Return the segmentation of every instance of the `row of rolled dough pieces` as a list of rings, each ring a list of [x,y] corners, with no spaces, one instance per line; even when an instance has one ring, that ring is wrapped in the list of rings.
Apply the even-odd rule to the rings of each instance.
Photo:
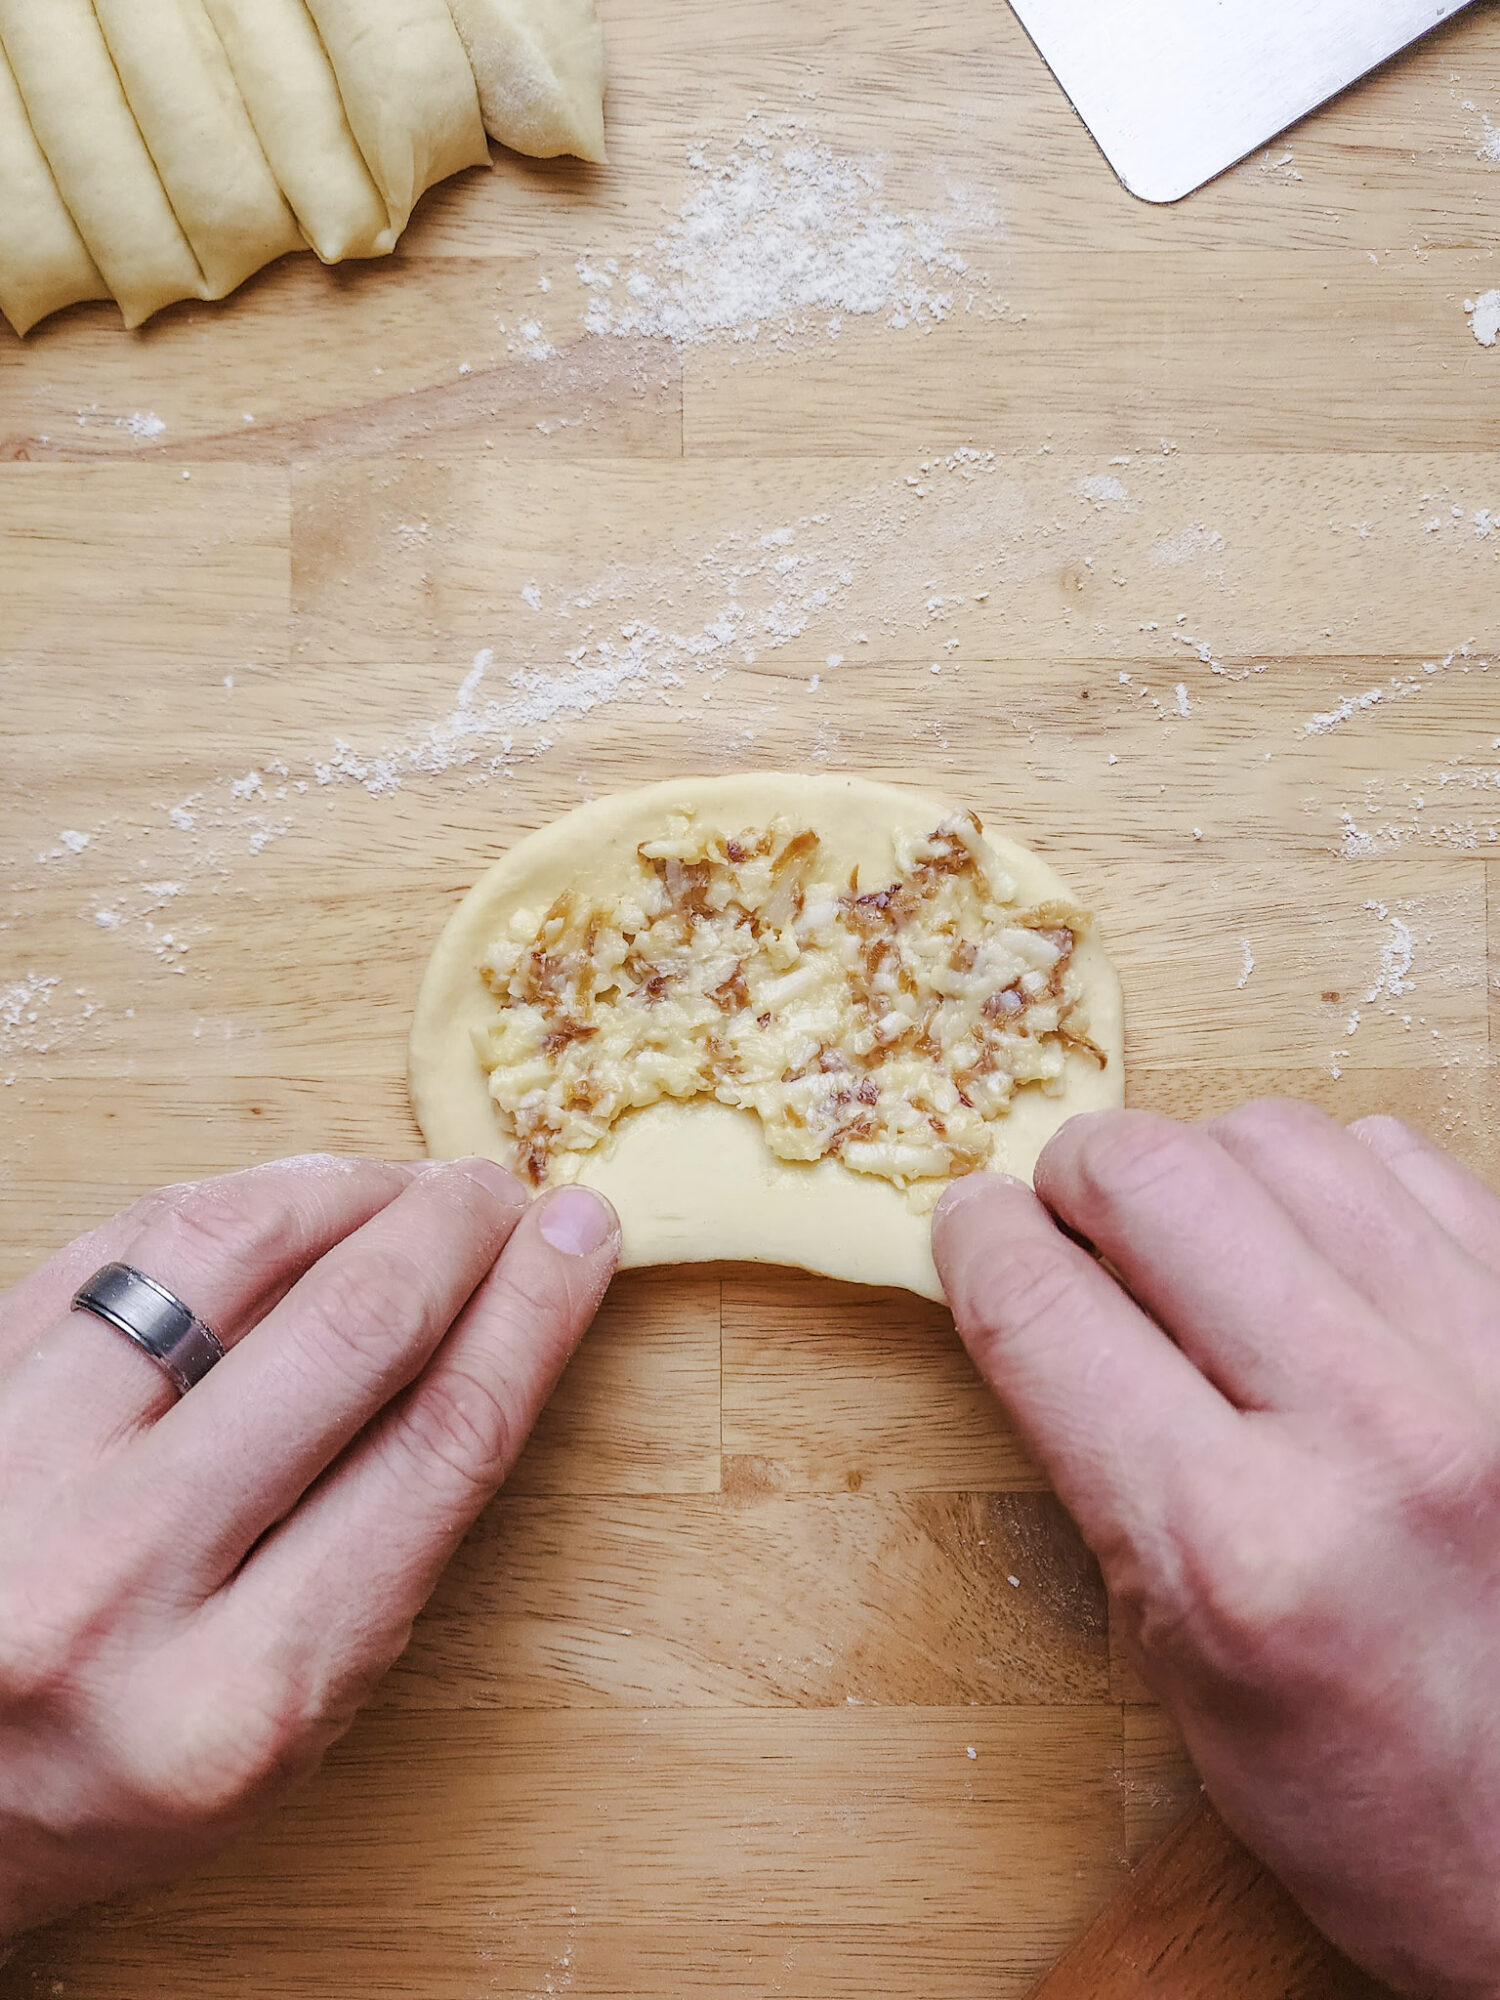
[[[485,132],[525,154],[604,159],[604,47],[594,0],[0,0],[0,309],[20,334],[50,313],[79,301],[115,298],[129,328],[180,298],[221,299],[268,262],[307,245],[326,263],[390,252],[427,187],[489,157]]]

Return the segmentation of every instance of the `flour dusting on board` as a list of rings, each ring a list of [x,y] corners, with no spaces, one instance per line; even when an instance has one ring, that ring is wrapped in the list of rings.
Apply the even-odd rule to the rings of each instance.
[[[60,977],[31,970],[20,977],[0,985],[0,1061],[25,1055],[38,1056],[53,1053],[64,1041],[69,1030],[92,1019],[97,1009],[81,988],[64,997]],[[14,1075],[0,1075],[0,1083],[14,1083]]]
[[[627,337],[663,337],[679,345],[766,339],[777,345],[809,332],[837,338],[844,318],[880,316],[892,329],[932,325],[973,306],[988,280],[973,271],[949,239],[953,226],[994,227],[994,216],[951,200],[949,215],[939,221],[889,207],[883,198],[884,170],[880,160],[839,154],[807,137],[791,122],[766,123],[752,117],[750,128],[720,161],[700,146],[687,155],[694,191],[654,241],[623,258],[579,258],[576,272],[590,294],[584,323],[591,333]]]
[[[1464,301],[1464,310],[1468,314],[1475,339],[1483,346],[1494,347],[1500,337],[1500,289],[1493,289],[1476,298]]]
[[[459,681],[452,709],[421,732],[370,751],[340,740],[312,769],[318,787],[355,782],[377,797],[397,790],[406,778],[466,769],[475,777],[504,774],[516,759],[552,749],[551,728],[618,701],[647,702],[670,710],[704,706],[732,667],[768,667],[776,655],[825,631],[840,640],[834,651],[820,644],[818,686],[867,652],[872,629],[910,632],[925,648],[1016,562],[1009,548],[1026,513],[1015,484],[999,474],[993,452],[964,446],[920,463],[904,478],[845,497],[840,509],[798,513],[720,536],[675,560],[644,565],[619,563],[568,589],[529,583],[520,594],[538,635],[524,643],[538,664],[498,665],[498,643],[480,649]],[[944,671],[962,672],[960,640],[943,637]],[[891,565],[891,547],[904,547],[909,566]],[[777,691],[781,677],[765,672],[767,694]]]
[[[1367,1005],[1385,998],[1396,1000],[1414,990],[1411,975],[1414,956],[1414,944],[1411,929],[1401,918],[1392,916],[1384,903],[1369,901],[1365,907],[1381,922],[1389,925],[1389,937],[1382,946],[1377,970],[1372,984],[1365,997]]]

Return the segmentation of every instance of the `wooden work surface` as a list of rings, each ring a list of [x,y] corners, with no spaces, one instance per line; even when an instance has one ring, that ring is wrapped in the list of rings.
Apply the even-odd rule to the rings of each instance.
[[[1036,842],[1100,913],[1129,996],[1133,1102],[1191,1116],[1284,1087],[1348,1116],[1391,1107],[1495,1172],[1500,673],[1487,677],[1500,566],[1500,354],[1475,342],[1462,303],[1500,281],[1500,162],[1480,157],[1500,105],[1500,14],[1483,8],[1185,206],[1158,211],[1122,193],[999,0],[912,10],[853,0],[609,0],[613,167],[501,163],[439,191],[386,266],[280,265],[223,309],[177,309],[136,338],[90,309],[0,350],[0,1098],[5,1278],[145,1187],[301,1149],[412,1154],[402,1046],[421,966],[454,898],[515,835],[602,791],[690,769],[843,768],[924,784]],[[512,1482],[461,1552],[402,1664],[308,1795],[199,1880],[68,1924],[28,1944],[0,1983],[6,1995],[179,2000],[578,1995],[578,2000],[1011,2000],[1037,1981],[1196,1792],[1170,1731],[1112,1657],[1097,1572],[933,1307],[763,1269],[713,1268],[623,1279]],[[799,142],[884,171],[850,198],[912,242],[923,220],[966,262],[942,325],[896,327],[890,307],[796,339],[674,344],[583,332],[589,270],[651,243],[738,140],[782,116]]]

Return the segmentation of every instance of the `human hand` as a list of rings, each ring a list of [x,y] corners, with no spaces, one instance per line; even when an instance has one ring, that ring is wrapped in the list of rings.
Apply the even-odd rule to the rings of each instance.
[[[1210,1794],[1228,1822],[1351,1957],[1402,1990],[1434,2000],[1495,2000],[1500,1980],[1500,1200],[1433,1145],[1391,1119],[1363,1120],[1346,1131],[1304,1104],[1266,1101],[1192,1128],[1142,1113],[1103,1113],[1072,1120],[1042,1154],[1035,1186],[979,1175],[951,1189],[935,1215],[934,1250],[962,1335],[980,1371],[1007,1403],[1100,1559],[1118,1623],[1139,1670],[1179,1724]],[[1054,1224],[1053,1217],[1107,1260],[1119,1282]]]
[[[319,1157],[289,1161],[151,1196],[62,1253],[0,1300],[0,1939],[89,1900],[182,1869],[228,1839],[316,1765],[397,1655],[455,1545],[504,1477],[606,1287],[618,1254],[618,1228],[605,1203],[579,1189],[558,1190],[529,1208],[519,1183],[487,1161],[418,1168]],[[155,1361],[107,1324],[68,1305],[77,1286],[113,1259],[133,1264],[188,1302],[230,1351],[182,1400]]]

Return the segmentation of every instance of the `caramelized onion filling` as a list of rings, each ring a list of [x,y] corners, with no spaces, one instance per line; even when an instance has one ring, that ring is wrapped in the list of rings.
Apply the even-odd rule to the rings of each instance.
[[[998,1125],[1023,1087],[1059,1093],[1070,1050],[1106,1065],[1081,1022],[1072,959],[1090,919],[1058,902],[1025,907],[985,846],[976,815],[953,815],[926,837],[898,843],[896,880],[862,892],[857,873],[835,880],[819,836],[782,819],[728,838],[678,815],[624,866],[620,894],[607,905],[564,891],[545,912],[519,911],[480,969],[502,1012],[475,1039],[502,1126],[513,1135],[517,1170],[534,1185],[570,1178],[623,1116],[662,1100],[708,1098],[756,1113],[771,1153],[786,1161],[839,1160],[852,1171],[886,1178],[927,1208],[947,1181],[990,1163]]]

